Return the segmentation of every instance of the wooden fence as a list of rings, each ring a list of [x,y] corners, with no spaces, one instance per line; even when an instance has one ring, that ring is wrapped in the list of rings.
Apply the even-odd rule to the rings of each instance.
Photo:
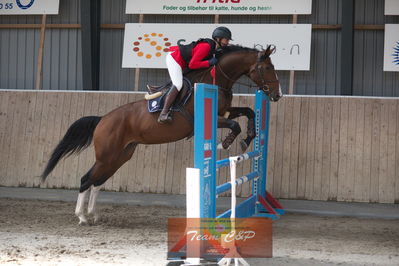
[[[271,116],[268,167],[268,189],[276,198],[395,203],[399,203],[399,98],[313,97],[287,96],[277,103],[272,103]],[[78,189],[81,177],[85,174],[95,161],[92,146],[78,156],[73,156],[61,161],[45,183],[41,185],[39,177],[53,149],[71,124],[77,119],[86,115],[103,115],[114,108],[123,104],[141,99],[144,95],[140,93],[75,92],[41,91],[14,91],[0,90],[0,186],[16,186]],[[192,166],[193,156],[193,140],[183,140],[178,142],[160,145],[139,145],[132,159],[121,168],[105,185],[105,190],[178,194],[185,193],[185,168]],[[233,104],[237,106],[253,106],[253,96],[235,96]],[[229,151],[218,151],[220,158],[239,154],[239,145],[235,143]],[[228,175],[228,169],[224,169],[219,172],[219,183],[226,182]],[[250,163],[246,162],[238,171],[237,175],[250,172]],[[245,196],[251,192],[248,184],[239,189],[240,195]],[[245,118],[239,120],[245,134]],[[220,130],[220,135],[226,135],[227,130]]]

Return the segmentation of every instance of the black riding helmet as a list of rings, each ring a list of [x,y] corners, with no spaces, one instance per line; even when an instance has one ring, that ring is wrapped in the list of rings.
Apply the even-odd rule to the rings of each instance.
[[[213,31],[212,36],[213,39],[216,40],[216,38],[225,38],[229,40],[232,40],[232,34],[230,30],[226,27],[220,26],[222,27],[218,27]]]

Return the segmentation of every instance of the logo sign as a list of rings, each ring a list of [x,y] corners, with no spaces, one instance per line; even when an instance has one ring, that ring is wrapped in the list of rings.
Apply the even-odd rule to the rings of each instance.
[[[385,15],[399,15],[399,1],[397,0],[385,0]]]
[[[386,24],[385,27],[385,33],[384,56],[384,71],[393,71],[398,72],[399,70],[399,24]]]
[[[210,37],[213,30],[220,25],[214,24],[174,24],[128,23],[125,28],[124,47],[122,65],[123,68],[166,68],[165,57],[171,46],[175,46],[180,41],[187,44],[200,38]],[[271,57],[274,65],[277,70],[310,70],[311,40],[311,24],[229,24],[221,26],[227,26],[232,32],[234,41],[230,43],[252,48],[254,47],[266,49],[267,45],[272,45],[276,47],[276,51]]]
[[[58,14],[59,10],[59,0],[0,0],[0,15],[25,15],[46,14]]]
[[[126,0],[126,14],[196,14],[200,15],[205,14],[216,14],[245,15],[252,14],[256,15],[265,14],[311,14],[311,10],[312,0],[182,0],[148,0],[144,1],[130,0]]]
[[[220,219],[201,218],[197,219],[191,218],[168,218],[168,258],[185,257],[199,257],[207,259],[236,258],[272,258],[272,220],[265,218],[260,218],[256,217],[252,218]]]

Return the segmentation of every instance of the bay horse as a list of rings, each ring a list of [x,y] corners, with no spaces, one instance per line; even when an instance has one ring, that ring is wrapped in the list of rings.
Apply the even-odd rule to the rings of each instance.
[[[186,137],[191,137],[193,130],[193,126],[181,112],[174,112],[172,124],[161,124],[157,123],[158,113],[150,113],[147,109],[147,101],[144,99],[139,101],[126,104],[115,109],[102,117],[96,116],[89,116],[80,118],[71,125],[63,138],[58,144],[54,150],[41,177],[43,182],[62,158],[81,151],[94,142],[95,156],[95,163],[87,173],[82,177],[75,213],[79,219],[79,224],[86,224],[87,220],[84,213],[84,204],[87,193],[91,190],[88,205],[88,213],[96,222],[98,218],[95,208],[96,200],[101,186],[126,162],[131,158],[138,144],[159,144],[177,141]],[[230,128],[231,132],[220,145],[224,148],[228,148],[241,131],[238,122],[231,120],[243,115],[248,116],[247,137],[241,144],[244,151],[255,136],[254,121],[255,114],[252,109],[245,107],[232,107],[231,104],[233,95],[232,90],[233,85],[241,76],[246,75],[256,84],[259,89],[266,93],[271,101],[278,101],[282,96],[280,84],[270,57],[274,50],[270,46],[263,50],[232,45],[224,48],[219,55],[219,62],[214,68],[215,83],[218,87],[218,128]],[[192,82],[213,83],[212,68],[208,68],[191,72],[186,75]],[[184,108],[192,117],[194,113],[194,97],[191,97]]]

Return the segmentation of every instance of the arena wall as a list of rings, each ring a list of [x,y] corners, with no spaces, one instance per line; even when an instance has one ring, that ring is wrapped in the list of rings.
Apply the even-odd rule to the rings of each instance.
[[[286,96],[277,103],[271,103],[271,113],[267,188],[275,197],[289,199],[328,200],[389,203],[399,202],[399,108],[399,98],[387,98],[317,96]],[[77,189],[80,183],[80,179],[94,163],[94,155],[92,146],[78,156],[71,156],[60,163],[44,184],[40,184],[40,175],[53,149],[71,124],[78,118],[88,115],[102,115],[123,104],[144,98],[142,93],[122,92],[33,91],[28,90],[0,90],[0,186],[58,188]],[[161,145],[139,145],[132,159],[121,168],[105,185],[105,190],[118,191],[181,194],[185,193],[185,168],[193,165],[193,143],[192,139]],[[253,95],[235,95],[233,106],[253,106]],[[219,157],[240,154],[238,146],[236,142],[229,151],[219,151]],[[228,177],[227,168],[219,172],[218,183],[225,183]],[[250,193],[248,184],[239,189],[240,195],[245,196]],[[251,166],[247,162],[237,174],[247,173]],[[245,118],[239,120],[245,134]],[[226,135],[227,130],[219,130],[220,135]]]

